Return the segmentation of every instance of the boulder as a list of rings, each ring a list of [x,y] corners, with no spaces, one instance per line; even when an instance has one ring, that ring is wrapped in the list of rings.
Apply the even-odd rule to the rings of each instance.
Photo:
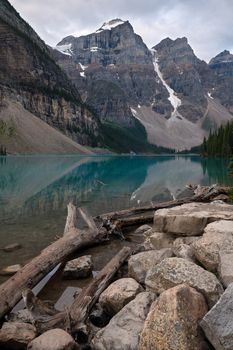
[[[212,307],[218,300],[223,292],[223,288],[221,284],[213,273],[207,271],[201,267],[192,262],[185,259],[175,257],[177,258],[169,258],[165,259],[160,263],[148,271],[145,282],[146,286],[155,293],[160,294],[164,291],[177,285],[185,283],[194,288],[200,292],[205,296],[208,303],[209,307]]]
[[[139,227],[135,230],[135,234],[143,234],[148,231],[151,230],[151,226],[150,226],[146,224],[144,225],[143,225]]]
[[[217,271],[219,263],[219,252],[226,249],[228,250],[233,249],[233,221],[224,220],[220,220],[209,224],[205,228],[203,236],[192,244],[193,251],[196,258],[204,267],[210,271],[215,272]]]
[[[86,255],[72,260],[67,263],[63,271],[63,278],[68,279],[86,278],[87,277],[91,275],[93,267],[93,264],[92,259],[90,255]]]
[[[98,350],[137,350],[139,341],[140,334],[143,328],[144,322],[146,318],[149,311],[150,306],[152,302],[156,298],[154,294],[150,292],[143,292],[138,294],[135,299],[128,303],[119,313],[114,316],[106,327],[99,331],[98,331],[92,341],[94,350]]]
[[[140,338],[139,350],[202,350],[206,349],[204,338],[198,323],[208,311],[206,303],[203,295],[187,285],[183,284],[170,289],[169,289],[161,294],[159,298],[151,305],[150,311],[145,322]]]
[[[145,282],[145,278],[148,271],[150,269],[164,259],[173,256],[173,253],[171,249],[167,248],[159,250],[152,250],[144,252],[139,253],[131,256],[128,262],[128,272],[129,276],[133,278],[140,283],[144,283]]]
[[[173,245],[174,246],[178,246],[182,244],[190,245],[196,241],[200,239],[200,236],[182,236],[184,237],[179,237],[174,240]]]
[[[44,333],[38,337],[33,340],[28,346],[27,350],[78,350],[79,348],[78,346],[73,339],[68,333],[61,329],[53,329]]]
[[[224,287],[228,287],[229,284],[233,283],[233,252],[232,250],[228,251],[227,250],[223,250],[219,252],[219,259],[218,272],[220,279],[224,286]]]
[[[233,220],[233,206],[226,204],[190,203],[179,206],[167,209],[163,209],[155,211],[154,220],[154,228],[159,232],[164,232],[171,233],[177,235],[193,236],[202,234],[207,224],[217,220]]]
[[[11,252],[19,249],[23,247],[18,243],[14,243],[9,245],[8,245],[3,248],[4,251],[7,252]]]
[[[152,248],[155,249],[172,248],[173,244],[173,243],[175,239],[174,235],[162,232],[158,232],[152,231],[154,232],[150,234],[149,241],[150,243]]]
[[[191,261],[195,261],[195,258],[193,250],[191,246],[186,244],[181,244],[179,245],[174,245],[173,247],[173,251],[174,255],[180,258],[183,258]]]
[[[135,298],[138,293],[142,292],[142,287],[132,278],[121,278],[112,283],[100,296],[99,303],[108,314],[113,315],[120,311],[125,305]]]
[[[5,322],[0,330],[0,349],[16,350],[27,349],[27,345],[36,337],[36,331],[35,327],[30,324],[26,323],[18,322]]]
[[[200,324],[205,333],[206,336],[210,342],[216,350],[233,350],[233,282],[227,288],[217,303],[204,317]]]

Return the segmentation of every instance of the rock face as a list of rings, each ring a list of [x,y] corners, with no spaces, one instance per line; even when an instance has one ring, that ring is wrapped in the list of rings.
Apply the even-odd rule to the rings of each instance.
[[[128,270],[129,276],[133,278],[139,282],[139,283],[143,283],[145,282],[145,278],[148,271],[149,270],[164,259],[167,258],[172,257],[173,253],[171,249],[167,248],[159,250],[153,250],[139,253],[131,256],[128,262]]]
[[[142,287],[132,278],[122,278],[115,281],[101,294],[99,299],[99,303],[108,314],[113,315],[120,311],[123,307],[136,297],[138,293],[142,292]]]
[[[150,311],[145,322],[140,338],[139,350],[202,350],[207,349],[205,346],[204,337],[199,326],[199,322],[207,312],[207,307],[204,297],[194,289],[186,285],[180,285],[163,292],[160,296],[151,306]]]
[[[49,350],[78,350],[79,348],[78,346],[73,339],[68,333],[61,329],[54,329],[46,332],[41,335],[33,340],[28,346],[28,350],[40,350],[44,349]]]
[[[103,329],[97,332],[93,340],[93,345],[94,349],[99,350],[137,350],[140,334],[143,328],[144,322],[147,316],[150,306],[152,302],[155,298],[155,294],[148,292],[144,292],[137,295],[135,299],[126,305],[118,314],[113,317],[107,326]]]
[[[209,65],[214,77],[214,81],[212,85],[211,94],[212,98],[218,98],[225,107],[232,113],[233,111],[233,96],[232,92],[233,82],[233,55],[227,50],[225,50],[219,54],[215,57],[210,60]]]
[[[145,282],[146,286],[151,290],[156,293],[160,294],[164,291],[180,284],[185,283],[194,288],[200,292],[205,296],[208,303],[209,307],[212,307],[218,300],[223,292],[222,286],[214,274],[205,270],[201,267],[190,261],[180,258],[167,258],[150,270],[148,272]]]
[[[166,232],[171,233],[175,235],[193,236],[202,234],[207,224],[222,219],[229,220],[233,220],[233,206],[226,204],[216,204],[194,203],[186,204],[181,206],[168,209],[162,209],[155,212],[154,219],[154,226],[157,231],[162,232]]]
[[[86,278],[87,277],[91,275],[93,267],[92,257],[89,255],[85,256],[83,256],[72,260],[67,263],[63,271],[63,278],[68,279]]]
[[[0,330],[0,345],[1,349],[18,350],[25,349],[27,348],[27,344],[33,340],[36,336],[36,331],[35,327],[30,324],[26,323],[16,322],[5,322]]]
[[[233,325],[232,321],[233,317],[233,284],[230,284],[216,305],[208,312],[200,323],[208,339],[213,346],[217,350],[229,350],[233,348]]]
[[[161,71],[165,80],[167,81],[169,85],[178,95],[181,99],[182,103],[179,107],[178,110],[182,116],[191,121],[195,122],[202,117],[207,105],[207,101],[204,90],[198,70],[198,66],[205,63],[200,61],[195,55],[186,38],[179,38],[175,40],[171,40],[170,38],[166,38],[154,47]]]
[[[0,96],[0,108],[4,107],[6,100],[16,102],[23,106],[27,110],[55,128],[82,144],[87,144],[91,145],[99,134],[99,123],[88,109],[83,103],[77,90],[72,85],[66,75],[54,61],[50,53],[48,48],[32,29],[6,0],[0,0],[0,77],[1,83]]]
[[[219,255],[220,251],[227,250],[231,250],[233,253],[233,221],[221,220],[220,221],[214,222],[206,226],[203,236],[198,240],[193,243],[192,246],[196,259],[201,262],[202,265],[207,269],[211,271],[216,272],[218,268],[219,264]]]

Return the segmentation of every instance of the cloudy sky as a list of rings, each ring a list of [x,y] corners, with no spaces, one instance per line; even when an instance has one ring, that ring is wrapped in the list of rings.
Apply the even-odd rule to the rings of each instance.
[[[225,49],[233,51],[233,32],[232,28],[233,0],[9,0],[25,20],[27,20],[42,38],[47,43],[53,46],[57,43],[64,37],[71,34],[78,36],[87,34],[92,32],[99,28],[103,22],[115,18],[120,18],[124,20],[129,20],[138,34],[141,35],[146,44],[150,47],[156,44],[165,37],[169,37],[173,39],[184,36],[188,37],[189,41],[195,52],[199,57],[208,61],[209,59]]]

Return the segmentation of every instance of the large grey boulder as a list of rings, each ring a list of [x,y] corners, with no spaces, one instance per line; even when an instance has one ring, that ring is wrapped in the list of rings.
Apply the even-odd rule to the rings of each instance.
[[[207,313],[203,319],[200,324],[205,333],[206,336],[210,342],[216,350],[233,350],[233,283],[228,286],[228,287],[215,306]]]
[[[173,243],[175,239],[174,235],[172,235],[168,233],[152,231],[151,232],[150,236],[147,241],[150,243],[152,249],[157,249],[157,250],[165,248],[172,248],[173,244]]]
[[[171,249],[167,248],[159,250],[153,250],[139,253],[131,256],[128,262],[128,272],[129,276],[133,278],[139,282],[140,283],[144,283],[146,275],[149,269],[150,269],[164,259],[173,256],[173,253]]]
[[[226,288],[229,284],[233,283],[233,250],[227,251],[229,250],[223,250],[219,252],[219,258],[218,273],[221,281]]]
[[[200,292],[205,296],[208,303],[209,307],[212,307],[218,300],[223,292],[223,288],[221,284],[213,273],[207,271],[201,267],[192,262],[182,258],[169,258],[165,259],[150,270],[148,272],[145,282],[146,286],[155,293],[160,294],[164,291],[177,285],[185,283],[194,288]]]
[[[71,279],[84,278],[90,276],[92,272],[93,266],[92,258],[91,255],[87,255],[72,260],[68,262],[67,263],[63,271],[63,278],[67,279]]]
[[[174,208],[157,210],[154,216],[154,228],[159,232],[167,232],[172,234],[177,235],[193,236],[202,234],[207,224],[217,220],[233,220],[233,206],[226,204],[218,204],[196,203],[189,203]]]
[[[69,334],[63,330],[56,328],[58,329],[53,329],[46,332],[41,335],[28,344],[28,350],[78,350],[79,348],[78,346],[73,339],[70,334]]]
[[[183,284],[163,292],[157,300],[152,303],[149,313],[145,322],[143,330],[140,337],[140,341],[139,350],[207,350],[204,337],[199,327],[199,322],[205,315],[208,309],[203,295],[187,285]]]
[[[143,289],[138,282],[137,282],[132,278],[121,278],[112,283],[100,296],[99,303],[108,314],[113,315],[120,311],[125,305],[135,298],[138,293],[142,292]]]
[[[151,303],[155,300],[155,295],[150,292],[144,292],[137,295],[135,299],[129,303],[117,314],[113,317],[107,326],[103,330],[98,331],[93,340],[93,348],[96,350],[137,350],[139,341],[140,334],[143,328],[144,322],[147,316]]]
[[[29,323],[17,322],[5,322],[0,330],[0,349],[7,349],[12,350],[10,349],[17,350],[26,349],[29,342],[31,342],[36,336],[36,328],[30,324]]]
[[[221,250],[233,250],[233,221],[225,220],[221,220],[208,224],[205,229],[203,236],[192,244],[193,251],[196,258],[205,268],[211,271],[216,272],[218,268],[219,262],[219,254]]]

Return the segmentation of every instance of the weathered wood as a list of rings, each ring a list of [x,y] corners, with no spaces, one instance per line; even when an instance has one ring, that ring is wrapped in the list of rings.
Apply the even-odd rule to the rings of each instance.
[[[56,313],[55,315],[51,315],[51,311],[39,299],[34,297],[31,291],[24,291],[25,303],[33,318],[38,333],[42,333],[50,329],[57,328],[61,328],[75,335],[77,340],[81,342],[84,336],[85,340],[88,335],[88,331],[86,326],[88,317],[91,310],[97,301],[100,295],[108,286],[112,280],[115,274],[121,266],[130,255],[131,249],[127,247],[123,247],[110,261],[97,275],[90,284],[79,293],[75,298],[70,308],[63,312]]]
[[[85,326],[87,319],[92,308],[97,301],[101,293],[107,288],[115,274],[130,255],[132,250],[128,247],[123,247],[118,254],[115,255],[110,261],[97,275],[91,283],[87,287],[83,289],[81,293],[77,295],[70,309],[70,313],[71,327],[72,332],[76,332],[83,329]]]
[[[68,206],[68,212],[64,235],[59,239],[43,250],[38,256],[33,259],[13,276],[0,286],[0,318],[1,318],[12,309],[17,302],[21,299],[21,294],[24,289],[33,287],[49,272],[61,262],[62,262],[71,254],[78,250],[78,249],[102,242],[105,238],[103,230],[91,229],[79,230],[76,226],[76,207],[70,203]],[[89,222],[88,218],[85,220]]]

